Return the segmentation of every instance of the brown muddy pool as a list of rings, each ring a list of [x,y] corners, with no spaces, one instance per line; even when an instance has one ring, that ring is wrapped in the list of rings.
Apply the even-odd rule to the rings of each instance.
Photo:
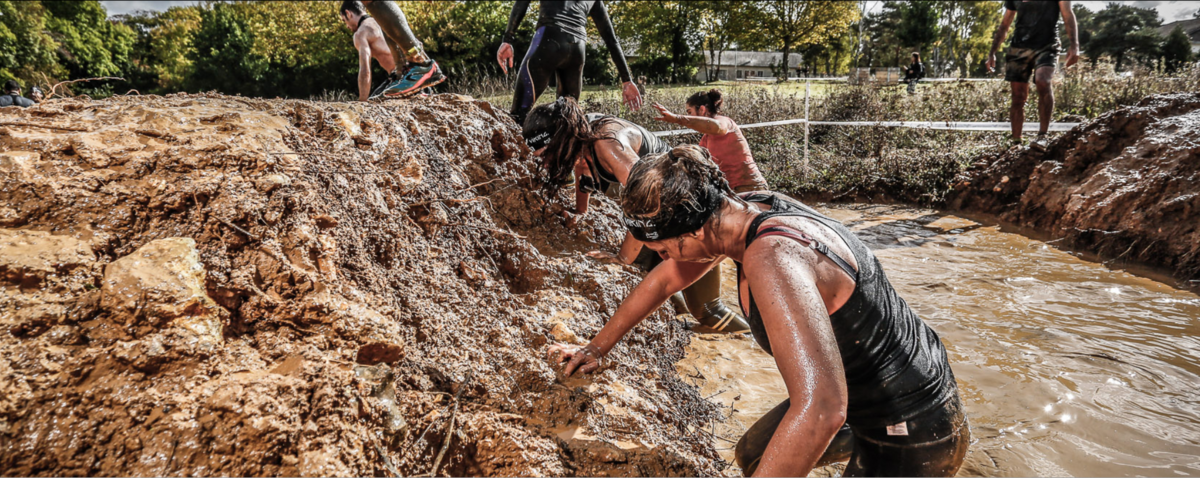
[[[936,211],[892,206],[842,205],[817,209],[849,225],[875,252],[896,289],[944,341],[967,408],[974,441],[960,476],[1200,476],[1200,296],[1157,281],[1088,261],[1040,241]],[[715,427],[715,444],[727,461],[733,462],[733,443],[759,417],[787,396],[773,361],[748,337],[696,336],[678,370],[724,406],[729,418]],[[734,267],[726,267],[725,297],[736,304]],[[813,473],[837,473],[834,467]]]

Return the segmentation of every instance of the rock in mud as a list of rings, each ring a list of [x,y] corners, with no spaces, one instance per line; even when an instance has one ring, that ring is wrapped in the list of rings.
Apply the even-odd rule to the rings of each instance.
[[[87,244],[68,236],[53,235],[41,231],[0,229],[0,280],[24,288],[33,288],[41,286],[49,279],[53,280],[63,277],[78,269],[89,267],[95,260],[95,256]]]
[[[1200,284],[1200,159],[1200,94],[1151,95],[1135,105],[1114,110],[1082,125],[1053,141],[1044,155],[1023,148],[988,154],[977,159],[974,166],[955,181],[959,184],[947,199],[951,208],[999,215],[1002,220],[1049,233],[1067,246],[1098,253],[1100,260],[1120,262],[1132,261],[1170,269],[1178,279]]]
[[[208,296],[205,287],[205,270],[200,261],[195,242],[192,238],[172,238],[153,241],[137,249],[134,253],[116,260],[106,267],[102,287],[101,307],[113,314],[114,321],[130,325],[147,322],[155,326],[176,326],[193,332],[203,340],[218,343],[222,340],[222,309]]]

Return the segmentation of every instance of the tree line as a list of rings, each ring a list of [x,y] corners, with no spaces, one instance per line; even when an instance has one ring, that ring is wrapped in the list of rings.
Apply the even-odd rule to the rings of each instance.
[[[208,1],[199,5],[110,17],[97,0],[73,1],[0,0],[0,78],[17,78],[28,84],[49,84],[66,79],[113,76],[126,80],[79,84],[75,92],[99,95],[128,92],[159,93],[209,91],[265,97],[310,97],[328,90],[353,90],[357,66],[351,36],[337,15],[338,1],[288,2]],[[932,74],[970,76],[985,74],[982,67],[1004,8],[1001,1],[906,0],[885,2],[877,11],[867,11],[867,2],[799,2],[788,0],[609,0],[608,5],[635,75],[657,83],[689,82],[699,74],[713,81],[719,77],[721,57],[731,49],[778,53],[775,74],[780,77],[793,76],[798,68],[808,74],[839,75],[855,67],[903,67],[912,51],[921,51]],[[418,37],[455,83],[502,76],[494,60],[513,2],[497,0],[445,1],[416,0],[399,2]],[[1162,23],[1153,9],[1111,3],[1095,13],[1080,4],[1074,5],[1085,61],[1111,61],[1118,71],[1136,65],[1175,70],[1193,60],[1187,35],[1177,30],[1164,38],[1158,31]],[[592,41],[584,74],[589,84],[615,84],[616,73],[601,42]],[[532,36],[537,11],[527,16],[514,49],[522,56]],[[782,63],[790,52],[803,55],[800,65]]]

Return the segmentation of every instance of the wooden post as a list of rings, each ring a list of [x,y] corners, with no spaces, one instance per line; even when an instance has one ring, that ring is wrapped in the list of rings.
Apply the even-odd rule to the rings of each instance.
[[[805,94],[805,101],[804,144],[804,153],[802,169],[802,177],[807,177],[807,174],[809,166],[809,132],[810,112],[809,108],[810,100],[810,82],[806,77]]]

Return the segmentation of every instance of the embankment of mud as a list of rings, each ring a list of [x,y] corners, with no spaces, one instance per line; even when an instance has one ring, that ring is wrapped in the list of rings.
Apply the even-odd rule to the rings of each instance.
[[[1200,93],[1149,96],[1136,105],[1109,112],[1054,140],[1044,155],[1024,147],[982,156],[959,178],[946,203],[950,209],[997,215],[1001,220],[1047,233],[1068,248],[1093,252],[1107,263],[1135,262],[1172,270],[1176,278],[1192,286],[1200,285]]]
[[[675,372],[691,334],[663,308],[614,349],[614,365],[586,379],[561,380],[543,357],[550,341],[579,342],[596,332],[640,276],[630,268],[592,263],[581,252],[614,245],[622,237],[613,203],[597,198],[584,225],[568,231],[536,192],[536,168],[513,122],[488,104],[453,95],[377,104],[255,100],[214,95],[175,95],[167,97],[121,97],[101,101],[57,100],[28,109],[0,108],[0,475],[416,475],[715,475],[724,467],[704,430],[719,411]]]

